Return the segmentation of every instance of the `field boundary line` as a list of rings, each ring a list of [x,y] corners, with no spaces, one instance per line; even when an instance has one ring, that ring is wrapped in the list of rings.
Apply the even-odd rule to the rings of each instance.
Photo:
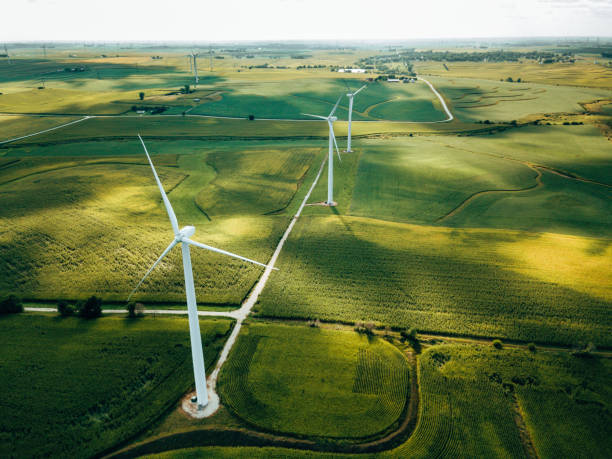
[[[469,196],[448,213],[438,218],[434,223],[439,223],[454,216],[463,210],[475,199],[483,195],[499,193],[519,193],[531,191],[543,186],[541,179],[542,175],[541,171],[537,167],[527,164],[525,165],[537,173],[535,179],[536,183],[527,187],[516,189],[495,189],[478,191]]]
[[[0,145],[3,145],[9,143],[27,138],[55,130],[75,124],[91,118],[89,115],[82,118],[58,126],[23,136],[10,139],[4,141],[0,141]]]

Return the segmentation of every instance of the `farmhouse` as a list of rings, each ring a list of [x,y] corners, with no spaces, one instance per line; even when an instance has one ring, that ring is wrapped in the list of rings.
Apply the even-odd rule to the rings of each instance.
[[[395,83],[400,82],[400,79],[394,78],[389,78],[388,77],[387,82],[391,82]]]
[[[359,68],[353,69],[354,68],[351,68],[347,69],[338,69],[338,72],[341,73],[358,73],[362,74],[367,72],[365,71],[367,70]]]

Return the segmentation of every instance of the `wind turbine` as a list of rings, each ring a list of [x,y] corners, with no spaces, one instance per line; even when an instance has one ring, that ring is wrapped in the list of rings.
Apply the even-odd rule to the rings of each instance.
[[[8,64],[10,65],[11,63],[10,57],[8,51],[6,43],[4,45],[4,49]]]
[[[191,345],[196,391],[196,398],[191,401],[197,403],[198,409],[207,405],[208,399],[203,352],[199,323],[190,253],[190,246],[195,246],[226,255],[261,266],[266,267],[266,265],[250,259],[191,240],[190,238],[195,232],[195,226],[186,226],[179,230],[177,219],[175,214],[154,167],[143,140],[138,134],[149,163],[151,167],[169,217],[174,235],[174,239],[146,273],[128,297],[128,301],[142,283],[159,263],[177,244],[181,243],[186,295],[187,303]]]
[[[328,197],[325,205],[331,206],[335,205],[333,198],[333,147],[335,146],[338,156],[340,162],[341,160],[340,155],[333,129],[333,122],[337,121],[337,118],[334,114],[343,95],[341,95],[329,115],[326,117],[318,115],[308,114],[303,113],[303,115],[310,116],[316,118],[322,119],[327,121],[329,128],[329,138],[328,161]]]
[[[197,85],[199,81],[197,67],[197,58],[199,54],[197,54],[192,51],[191,55],[192,63],[192,72],[194,73],[195,79],[195,83],[194,85],[197,89]]]
[[[352,117],[353,99],[355,95],[356,95],[368,85],[364,85],[353,93],[347,93],[347,97],[349,98],[349,103],[348,126],[348,136],[347,147],[346,152],[352,152],[351,145],[351,137]]]

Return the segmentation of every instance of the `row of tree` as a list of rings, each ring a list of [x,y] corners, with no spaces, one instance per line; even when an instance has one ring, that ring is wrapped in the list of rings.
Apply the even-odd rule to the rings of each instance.
[[[66,317],[75,315],[83,318],[92,319],[102,316],[102,299],[94,295],[85,300],[81,300],[71,304],[63,300],[58,301],[57,306],[57,311],[61,316]],[[0,314],[10,314],[24,312],[23,304],[20,298],[15,295],[10,295],[0,301]],[[140,303],[128,302],[127,307],[129,317],[140,317],[144,315],[144,305]]]

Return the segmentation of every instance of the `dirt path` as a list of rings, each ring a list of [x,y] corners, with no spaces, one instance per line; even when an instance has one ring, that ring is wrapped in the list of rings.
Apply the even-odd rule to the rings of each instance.
[[[524,415],[518,399],[514,392],[512,395],[512,403],[514,411],[514,420],[519,432],[520,437],[526,457],[529,459],[537,459],[539,458],[528,429],[524,420]]]

